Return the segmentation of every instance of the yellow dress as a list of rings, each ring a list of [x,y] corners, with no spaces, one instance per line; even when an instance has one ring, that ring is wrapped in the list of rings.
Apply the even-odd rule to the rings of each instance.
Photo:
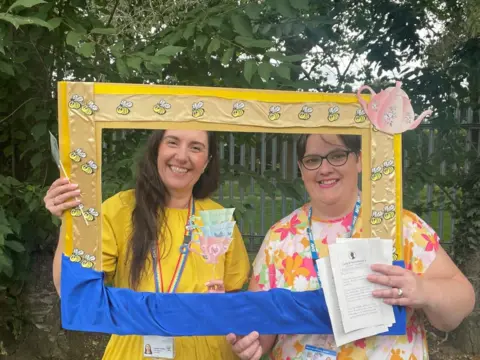
[[[106,200],[102,206],[102,224],[103,228],[102,253],[102,264],[103,270],[106,274],[106,280],[113,286],[119,288],[129,288],[129,267],[126,263],[127,245],[130,239],[132,227],[131,216],[135,201],[133,190],[121,192]],[[223,278],[226,291],[240,290],[247,280],[250,266],[248,256],[239,230],[235,227],[234,238],[226,254],[222,255],[215,267],[216,279]],[[197,360],[218,359],[237,359],[230,346],[226,341],[224,336],[207,337],[179,337],[174,339],[175,359]],[[168,225],[165,241],[166,247],[161,263],[163,284],[165,288],[170,284],[179,254],[179,248],[183,241],[188,209],[166,209],[166,214]],[[207,263],[197,254],[191,253],[187,260],[184,271],[177,288],[177,293],[205,293],[207,289],[205,283],[212,279],[213,265]],[[143,336],[124,336],[112,335],[104,354],[103,360],[143,360]],[[138,291],[156,292],[151,257],[149,257],[146,272],[139,285]],[[195,201],[196,216],[200,210],[206,210],[223,208],[219,204],[209,199]]]

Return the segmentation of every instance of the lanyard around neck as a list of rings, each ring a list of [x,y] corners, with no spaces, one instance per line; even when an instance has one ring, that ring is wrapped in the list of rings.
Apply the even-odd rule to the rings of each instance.
[[[309,239],[311,254],[315,271],[316,271],[318,280],[321,288],[321,282],[316,262],[319,258],[318,252],[315,244],[314,239],[312,228],[312,207],[310,206],[308,213],[308,221],[307,234]],[[358,218],[360,209],[361,201],[360,193],[359,192],[357,199],[353,212],[351,225],[349,233],[347,237],[350,238],[352,237],[355,225]]]
[[[187,218],[185,226],[184,237],[183,242],[179,249],[180,253],[175,268],[174,273],[167,290],[168,293],[177,291],[176,290],[184,269],[188,255],[189,249],[188,247],[192,238],[192,234],[193,230],[191,217],[195,215],[195,202],[193,198],[191,198],[189,204]],[[153,265],[156,292],[164,292],[163,275],[159,250],[158,241],[152,249]]]

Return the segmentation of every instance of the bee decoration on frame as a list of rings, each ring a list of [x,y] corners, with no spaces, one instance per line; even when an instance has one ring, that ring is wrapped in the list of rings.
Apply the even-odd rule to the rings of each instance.
[[[236,118],[243,116],[245,112],[245,104],[242,102],[236,102],[233,106],[232,115],[235,119]]]
[[[71,160],[78,163],[79,161],[80,163],[82,159],[86,157],[86,154],[81,148],[77,148],[77,149],[71,152],[70,152],[69,156]]]
[[[133,103],[131,101],[123,100],[120,103],[120,104],[116,109],[117,114],[122,115],[127,115],[129,114],[131,110],[129,110],[133,107]]]
[[[302,107],[302,109],[298,115],[299,119],[304,120],[309,120],[311,117],[312,112],[313,114],[313,109],[311,108],[306,105]]]
[[[168,103],[164,100],[160,100],[157,104],[154,105],[153,110],[156,113],[160,115],[163,115],[167,113],[167,110],[171,108],[171,104]]]
[[[68,104],[68,107],[71,109],[77,110],[81,108],[84,98],[82,96],[75,94],[71,97],[71,98]]]
[[[87,104],[83,105],[82,104],[81,111],[85,114],[89,116],[94,114],[93,113],[99,110],[98,106],[92,101],[89,101]]]
[[[269,120],[274,121],[278,120],[281,116],[281,107],[279,106],[271,106],[269,110],[269,112],[268,116]]]
[[[94,173],[97,168],[98,168],[96,164],[93,160],[89,160],[86,164],[83,164],[81,168],[83,172],[90,175]]]
[[[205,113],[205,109],[203,107],[204,103],[201,101],[198,102],[193,104],[192,107],[192,115],[194,118],[198,118],[202,117]]]

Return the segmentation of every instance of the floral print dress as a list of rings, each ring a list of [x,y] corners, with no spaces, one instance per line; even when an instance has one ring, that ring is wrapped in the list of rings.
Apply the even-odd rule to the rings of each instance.
[[[308,223],[308,206],[304,205],[271,227],[254,262],[253,275],[262,290],[281,288],[296,291],[315,290],[319,288],[319,284],[312,259],[309,242],[306,230]],[[421,314],[407,307],[407,334],[403,336],[375,336],[359,340],[336,349],[333,335],[279,335],[270,355],[273,360],[304,360],[304,348],[308,345],[336,351],[338,360],[358,360],[362,359],[381,360],[428,360],[426,334]],[[439,238],[432,228],[416,215],[404,210],[403,217],[404,255],[406,268],[420,275],[424,273],[435,258],[439,245]],[[342,218],[326,221],[313,217],[312,222],[312,230],[317,248],[320,257],[328,256],[328,244],[335,243],[336,239],[348,236],[352,222],[353,212]],[[362,237],[362,218],[361,211],[352,237]]]

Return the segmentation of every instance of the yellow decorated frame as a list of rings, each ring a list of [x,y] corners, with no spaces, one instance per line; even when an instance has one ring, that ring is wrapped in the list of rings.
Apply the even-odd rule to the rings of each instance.
[[[65,213],[62,228],[62,235],[66,240],[64,252],[70,257],[75,249],[81,250],[85,266],[101,271],[102,238],[101,211],[102,196],[101,192],[102,130],[119,128],[144,129],[197,129],[213,131],[281,133],[313,133],[354,134],[362,136],[362,192],[363,236],[395,239],[395,260],[403,260],[401,216],[402,212],[402,190],[401,135],[390,135],[376,130],[363,112],[355,94],[337,94],[194,87],[100,83],[59,82],[58,89],[60,157],[67,176],[82,189],[82,210],[78,209]]]

